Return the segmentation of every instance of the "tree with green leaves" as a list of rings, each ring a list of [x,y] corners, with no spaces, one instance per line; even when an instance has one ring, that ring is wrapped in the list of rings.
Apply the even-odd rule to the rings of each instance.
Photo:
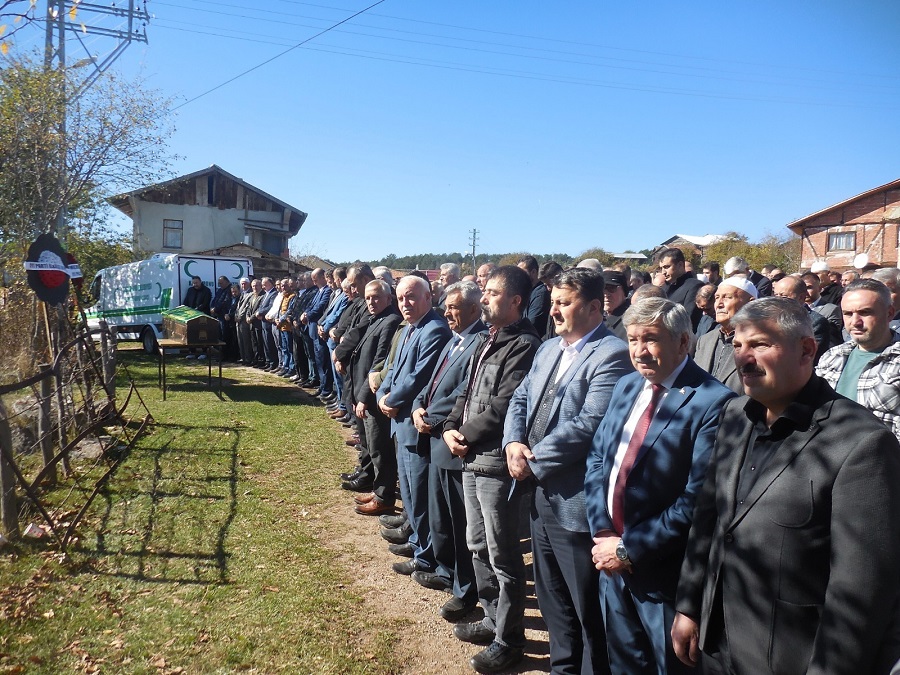
[[[31,58],[8,59],[0,69],[0,241],[6,270],[16,267],[8,256],[23,256],[29,244],[39,233],[54,232],[59,211],[67,212],[66,229],[78,234],[72,242],[91,238],[109,212],[103,200],[108,195],[130,190],[164,179],[171,156],[166,142],[174,129],[168,111],[171,102],[145,87],[141,81],[128,80],[108,72],[78,96],[72,94],[79,90],[78,76],[44,68]],[[99,240],[109,241],[108,232]]]
[[[747,260],[753,270],[759,270],[765,265],[770,264],[782,269],[786,273],[792,273],[799,270],[800,258],[800,239],[791,233],[783,237],[779,237],[773,234],[767,234],[758,242],[752,243],[746,235],[735,232],[729,232],[719,241],[707,247],[704,252],[703,261],[716,261],[723,265],[730,257],[739,256]]]

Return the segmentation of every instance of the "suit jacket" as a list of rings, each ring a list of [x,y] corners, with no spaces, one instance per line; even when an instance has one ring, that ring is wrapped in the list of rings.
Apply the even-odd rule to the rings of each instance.
[[[664,289],[668,299],[682,305],[688,312],[691,316],[693,330],[695,330],[703,313],[695,304],[695,299],[698,289],[704,285],[696,276],[687,272],[672,283],[666,285]]]
[[[828,321],[830,328],[831,344],[834,345],[840,344],[843,340],[842,333],[843,325],[843,321],[840,308],[835,304],[824,302],[821,296],[817,304],[810,305],[810,308],[822,316]]]
[[[410,334],[412,326],[407,326],[399,339],[398,354],[377,393],[378,400],[387,395],[387,405],[399,409],[397,416],[391,420],[391,434],[396,437],[398,446],[415,447],[418,441],[418,432],[412,423],[411,416],[414,401],[429,382],[442,349],[451,336],[451,332],[445,321],[432,309],[422,318],[414,331]]]
[[[212,297],[211,291],[206,285],[201,285],[200,289],[196,289],[192,286],[188,288],[184,298],[183,304],[206,314],[209,314]]]
[[[543,282],[538,281],[533,288],[531,292],[525,313],[525,317],[529,319],[537,331],[539,335],[545,335],[548,323],[550,306],[550,293]]]
[[[352,393],[351,401],[355,403],[362,402],[370,409],[377,405],[377,401],[368,384],[368,374],[374,363],[386,358],[392,339],[402,318],[390,305],[378,315],[372,318],[368,324],[364,335],[353,351],[350,359],[349,370],[350,376],[349,380]]]
[[[235,319],[241,323],[246,323],[246,318],[250,313],[251,301],[256,297],[252,290],[248,290],[241,293],[235,312]]]
[[[814,375],[799,396],[811,409],[808,426],[793,430],[761,469],[754,485],[741,504],[736,498],[740,472],[753,425],[744,409],[747,396],[730,401],[723,412],[706,480],[697,504],[678,590],[677,610],[699,621],[701,650],[719,629],[724,615],[732,658],[737,673],[848,675],[871,673],[897,597],[900,562],[900,445],[890,431],[862,407],[835,393],[823,379]]]
[[[258,318],[263,319],[271,310],[278,292],[274,288],[267,292],[263,291],[262,297],[256,309],[256,314]]]
[[[605,324],[609,331],[627,343],[627,331],[623,321],[624,314],[631,305],[630,299],[626,298],[621,305],[607,315],[605,319]]]
[[[588,532],[584,495],[586,461],[591,439],[604,416],[617,382],[633,370],[625,343],[601,324],[591,336],[575,360],[560,379],[551,405],[550,418],[543,438],[532,447],[528,442],[528,437],[540,404],[561,353],[559,337],[543,343],[537,352],[530,371],[513,394],[506,414],[502,447],[516,441],[529,446],[536,459],[528,463],[537,482],[543,489],[554,514],[562,527],[572,532]]]
[[[422,408],[426,410],[425,422],[431,426],[429,445],[432,463],[444,469],[462,471],[464,459],[453,455],[442,438],[444,422],[465,388],[468,376],[469,361],[479,342],[479,335],[487,330],[487,326],[478,319],[460,344],[453,338],[446,344],[439,355],[435,369],[428,384],[417,397],[412,410]],[[439,373],[440,367],[450,349],[455,350],[445,368]]]
[[[770,279],[761,273],[751,270],[746,278],[756,287],[760,298],[767,297],[772,295],[772,283]]]
[[[623,542],[633,565],[633,573],[624,575],[625,584],[637,594],[673,603],[696,498],[702,486],[723,403],[736,395],[689,359],[687,363],[658,407],[626,483]],[[612,518],[607,506],[610,475],[625,424],[646,381],[638,372],[620,379],[613,394],[613,399],[591,443],[585,486],[588,520],[592,534],[613,529]]]
[[[324,315],[331,297],[332,289],[326,285],[321,288],[317,289],[306,309],[308,326],[311,330],[313,337],[317,338],[316,324]]]
[[[733,349],[730,344],[726,345],[720,345],[721,339],[721,330],[716,327],[698,338],[694,357],[697,364],[704,370],[712,374],[715,366],[717,349],[725,349],[729,350],[729,356],[725,358],[723,370],[715,376],[738,395],[743,394],[743,384],[733,358]]]

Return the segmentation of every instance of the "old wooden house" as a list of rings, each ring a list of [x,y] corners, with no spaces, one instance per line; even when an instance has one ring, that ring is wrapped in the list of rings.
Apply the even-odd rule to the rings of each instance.
[[[307,218],[307,214],[231,174],[215,164],[206,169],[110,198],[108,202],[133,220],[133,242],[136,250],[148,253],[194,253],[243,243],[276,256],[289,257],[288,242],[300,229]]]

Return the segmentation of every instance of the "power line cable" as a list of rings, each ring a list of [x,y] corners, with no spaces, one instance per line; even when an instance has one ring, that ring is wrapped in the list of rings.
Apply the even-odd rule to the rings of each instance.
[[[850,103],[820,102],[803,99],[789,99],[740,95],[719,94],[693,90],[668,87],[638,86],[583,78],[560,76],[551,76],[525,71],[484,67],[477,68],[464,64],[386,54],[364,50],[321,44],[315,47],[307,46],[307,50],[386,62],[421,66],[453,71],[508,77],[512,78],[637,92],[667,94],[711,99],[771,103],[838,108],[872,108],[870,103]],[[259,43],[284,45],[281,43],[162,25],[163,29]]]
[[[798,66],[786,66],[780,63],[752,62],[747,61],[723,59],[718,56],[712,57],[637,49],[539,36],[507,32],[464,26],[378,13],[370,13],[369,16],[423,24],[496,35],[590,47],[626,52],[708,61],[716,63],[729,63],[768,68],[785,68],[833,75],[838,74],[856,77],[863,76],[869,76],[895,80],[900,79],[898,75],[872,74],[866,74],[848,71],[836,71]],[[350,11],[332,6],[310,3],[297,0],[275,0],[287,4],[300,5],[337,11]],[[212,0],[192,0],[196,2],[212,2]]]
[[[386,0],[377,0],[376,2],[304,40],[296,44],[266,60],[238,74],[202,93],[172,108],[170,112],[173,112],[211,93],[264,66],[313,40],[377,6],[383,3]]]
[[[704,67],[628,59],[492,42],[394,29],[366,24],[356,24],[361,27],[433,38],[485,45],[579,57],[599,61],[612,61],[620,63],[639,64],[635,66],[617,65],[569,59],[545,57],[480,48],[372,34],[355,30],[334,31],[344,34],[459,50],[553,62],[592,66],[598,65],[607,68],[631,71],[759,84],[772,84],[778,86],[795,86],[799,83],[808,84],[826,84],[830,90],[835,84],[833,80],[791,78],[790,76],[757,76],[747,73]],[[194,11],[281,25],[289,25],[307,28],[317,28],[312,25],[218,10],[198,9],[157,0],[156,4]],[[845,85],[857,88],[894,89],[892,84],[867,83],[855,80]],[[290,13],[256,9],[250,11],[281,16],[298,16]],[[235,8],[240,6],[204,0],[191,0],[197,2]],[[679,72],[683,70],[698,70],[713,74]],[[662,70],[640,67],[649,65],[673,70]],[[301,17],[319,22],[325,20],[315,17]],[[227,28],[204,26],[218,30],[232,30]]]

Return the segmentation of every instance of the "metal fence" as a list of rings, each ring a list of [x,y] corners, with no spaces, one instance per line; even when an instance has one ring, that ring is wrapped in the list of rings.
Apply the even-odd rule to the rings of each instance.
[[[75,538],[76,526],[153,418],[124,366],[118,365],[115,329],[102,324],[99,329],[80,329],[72,340],[58,348],[52,364],[41,364],[37,373],[23,380],[0,387],[0,520],[7,538],[15,539],[21,536],[52,536],[63,553]],[[127,390],[116,396],[117,381],[127,383]]]

